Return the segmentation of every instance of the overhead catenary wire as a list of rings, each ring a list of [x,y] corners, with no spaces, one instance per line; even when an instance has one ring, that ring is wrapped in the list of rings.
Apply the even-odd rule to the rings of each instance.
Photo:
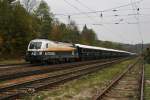
[[[80,16],[84,14],[82,13],[55,13],[52,15],[61,16],[67,16],[69,15],[74,16]],[[121,11],[119,12],[128,11],[133,11],[133,9],[116,9],[118,10],[112,10],[112,12],[118,12]],[[150,8],[139,8],[141,12],[141,10],[150,10]],[[95,11],[95,13],[101,13],[99,14],[103,13],[107,13],[105,12]],[[85,15],[85,13],[88,14],[94,14],[94,11],[93,13],[91,12],[84,12]],[[136,11],[138,9],[134,9]]]
[[[136,6],[138,5],[135,4],[135,9],[138,9],[136,10],[137,16],[135,14],[135,18],[137,21],[137,28],[141,41],[141,52],[143,55],[143,41],[144,43],[143,36],[141,30],[140,18],[139,14],[140,14],[139,10],[140,12],[140,8]],[[133,3],[133,5],[132,8],[134,5]],[[132,3],[132,0],[131,1]],[[134,9],[134,8],[133,7],[133,9]]]
[[[78,8],[66,0],[63,1],[66,3],[70,6],[77,10],[78,12],[82,13],[88,17],[89,19],[93,19],[91,17],[84,12],[82,11]],[[69,16],[71,16],[70,14]]]
[[[83,3],[79,0],[74,0],[77,2],[81,5],[88,9],[88,10],[93,11],[95,11]]]
[[[131,15],[135,16],[135,14],[121,15],[118,14],[114,15],[108,15],[104,17],[112,17],[125,16],[133,16]],[[84,4],[80,1],[78,0],[74,0],[76,1],[82,5],[84,5],[85,8],[86,6],[86,8],[91,10],[92,12],[93,10]],[[70,3],[68,2],[65,2],[70,4],[68,5],[70,5],[76,9],[81,12],[80,9],[79,9]],[[63,14],[59,14],[61,17],[61,15],[69,17],[67,16],[74,16],[71,14],[65,14],[67,15]],[[132,4],[139,3],[139,2],[144,0],[138,0],[140,1],[133,2],[130,3]],[[85,12],[83,13],[82,14],[86,14],[84,13],[88,14]],[[81,14],[82,13],[75,13],[77,14]],[[115,11],[119,11],[117,10],[112,10]],[[120,6],[118,7],[122,7],[124,6]],[[103,16],[102,13],[101,16]],[[140,16],[142,16],[141,13]],[[115,6],[114,8],[116,8]],[[145,16],[144,14],[143,16]],[[90,17],[89,15],[88,17]],[[67,0],[65,0],[65,1],[66,1]],[[148,8],[147,7],[147,9],[148,9]],[[135,8],[135,10],[136,10],[136,9]],[[137,14],[136,13],[136,15],[137,15]],[[147,13],[147,15],[148,15],[148,14]]]
[[[117,33],[119,32],[116,32],[112,30],[110,30],[112,29],[108,27],[108,24],[112,24],[110,23],[106,23],[102,22],[102,24],[92,24],[95,25],[99,25],[103,27],[107,30],[112,33]],[[122,40],[122,39],[126,41],[131,41],[127,39],[122,36],[123,35],[118,34],[117,36]],[[80,0],[75,0],[77,1],[86,8],[91,10],[92,11],[94,10],[89,8],[89,7],[83,5],[86,5],[81,2],[78,1]],[[117,25],[121,23],[122,25],[121,21],[122,23],[123,19],[121,20],[119,20],[119,22],[112,23]],[[103,19],[104,16],[103,15],[101,11],[101,16],[99,16]],[[111,10],[114,11],[118,11],[116,10]],[[125,23],[128,24],[130,23]],[[119,15],[118,14],[118,16],[119,16]],[[129,16],[129,15],[128,14],[128,16]],[[116,16],[115,15],[115,17],[116,17]],[[115,34],[115,35],[116,35],[117,34]]]
[[[111,9],[112,10],[108,9],[101,11],[96,11],[96,12],[89,7],[87,6],[83,3],[81,4],[82,3],[78,0],[75,1],[80,2],[81,5],[85,5],[83,6],[85,7],[89,10],[91,11],[89,12],[84,12],[82,11],[77,7],[67,1],[68,0],[63,0],[68,2],[65,2],[72,7],[79,11],[79,13],[74,13],[70,14],[72,13],[68,14],[58,14],[61,16],[65,16],[69,17],[67,16],[81,15],[87,15],[85,17],[92,19],[93,15],[92,17],[87,14],[96,13],[102,12],[100,13],[104,12],[108,12],[111,11],[115,12],[120,10],[121,12],[120,8],[127,7],[128,6],[132,6],[133,3],[136,4],[137,3],[141,3],[139,2],[144,1],[142,0],[136,1],[128,4],[129,5],[125,4],[127,5],[118,6],[118,8],[116,7],[111,8]],[[134,22],[120,23],[115,22],[113,23],[114,22],[106,23],[105,22],[101,24],[96,23],[92,24],[93,25],[103,26],[104,27],[102,24],[117,24],[115,25],[122,24],[137,24],[137,22]],[[119,15],[119,14],[107,16],[108,17],[112,17],[110,16],[116,17],[120,16],[118,17],[125,16],[133,16],[131,15],[135,16],[134,12],[133,14],[123,15]],[[132,10],[134,9],[121,9],[124,10]],[[138,16],[142,16],[142,14],[138,14]],[[144,8],[142,9],[147,9],[145,8]],[[137,10],[138,9],[136,9],[133,10]],[[103,17],[105,16],[103,15],[102,15]],[[143,15],[144,17],[144,14]]]
[[[141,40],[141,44],[143,41],[143,37],[141,32],[140,21],[140,12],[139,14],[140,9],[139,6],[138,8],[136,4],[133,4],[133,0],[131,0],[133,11],[133,13],[135,8],[136,10],[135,14],[136,13],[134,16],[137,21],[137,26],[138,32]]]
[[[99,10],[97,11],[93,10],[90,8],[88,6],[88,9],[90,9],[90,12],[81,12],[80,10],[80,9],[77,8],[77,7],[70,3],[66,0],[64,0],[66,3],[74,8],[79,11],[80,11],[80,12],[80,13],[70,13],[69,15],[73,16],[74,15],[79,15],[88,14],[97,13],[101,13],[105,12],[114,11],[112,12],[119,11],[117,9],[125,7],[130,6],[133,4],[139,3],[144,0],[141,0],[130,3],[123,5],[111,8],[103,10]],[[56,14],[53,15],[61,15],[68,16],[68,14],[59,13],[61,14],[56,13]],[[79,0],[76,1],[81,2]],[[130,10],[132,10],[131,8]],[[80,4],[81,4],[81,3],[80,2]],[[83,3],[82,4],[83,6]],[[84,4],[84,6],[85,6],[85,5]],[[145,7],[145,9],[146,9],[146,8]]]
[[[109,29],[107,29],[108,31],[112,33],[113,32]],[[78,9],[79,10],[78,8],[74,6],[74,8]],[[102,26],[105,28],[107,27]],[[125,38],[120,37],[123,39]],[[63,0],[65,1],[67,0]],[[100,23],[99,25],[101,25]],[[82,5],[83,5],[83,4],[82,3]],[[86,8],[87,8],[87,7],[86,6]],[[89,9],[89,8],[88,7],[88,9]],[[94,25],[94,24],[93,23],[93,25]]]
[[[144,42],[142,33],[141,28],[140,18],[139,13],[139,9],[137,10],[138,16],[138,20],[137,18],[138,24],[137,25],[139,33],[140,34],[142,47],[141,48],[142,50],[141,50],[143,54],[143,49],[144,49],[143,46],[143,42]]]
[[[140,22],[141,24],[140,19],[141,14],[139,12],[140,8],[136,6],[138,5],[135,4],[142,2],[144,0],[139,0],[138,2],[134,1],[131,0],[131,3],[130,3],[132,7],[133,12],[135,12],[135,14],[129,14],[126,16],[133,15],[134,15],[135,19],[137,19],[137,22],[131,23],[132,22],[127,22],[127,24],[137,24],[138,28],[138,31],[141,38],[142,43],[143,45],[143,37],[141,31],[141,27]],[[85,5],[81,2],[79,2],[79,0],[75,0],[77,1],[83,5]],[[111,11],[119,11],[115,9],[113,10]],[[89,9],[89,7],[85,6],[85,7]],[[119,23],[113,23],[116,24],[121,24]],[[146,9],[150,9],[148,8],[143,8]],[[130,10],[132,9],[127,9]],[[122,7],[121,5],[120,7]],[[104,11],[100,11],[102,12]],[[119,16],[118,14],[117,16]],[[118,8],[119,8],[119,7],[118,6]],[[90,8],[90,10],[91,10],[91,9]],[[136,12],[137,12],[137,13],[136,14]],[[101,13],[101,14],[102,14],[103,13]],[[103,15],[102,16],[103,18]],[[137,17],[136,18],[136,16],[137,16]]]
[[[150,12],[149,14],[146,14],[142,13],[144,14],[139,13],[141,14],[129,13],[127,14],[113,14],[109,15],[111,14],[107,15],[103,15],[102,17],[107,18],[111,18],[115,17],[119,18],[126,17],[132,17],[136,15],[140,16],[141,17],[149,17],[150,16]],[[68,14],[67,16],[56,16],[62,18],[67,18],[65,17],[71,16],[73,18],[80,19],[84,18],[84,19],[88,17],[86,16],[72,16]],[[97,17],[98,18],[102,16],[93,15],[95,16],[91,16],[91,17],[96,18]]]
[[[76,1],[81,5],[88,9],[88,10],[93,11],[94,11],[94,10],[87,6],[83,3],[78,0],[74,0]],[[114,33],[112,30],[107,27],[105,26],[107,25],[98,24],[96,25],[100,25],[110,32],[113,33]],[[120,39],[123,40],[121,39],[125,40],[127,40],[119,34],[120,35],[116,35],[119,36]],[[101,13],[101,17],[103,17],[102,12]],[[92,24],[95,25],[97,24]],[[115,31],[115,33],[116,33],[116,32]]]

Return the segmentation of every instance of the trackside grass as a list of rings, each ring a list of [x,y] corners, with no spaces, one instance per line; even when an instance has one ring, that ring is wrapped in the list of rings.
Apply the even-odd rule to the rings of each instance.
[[[105,68],[94,73],[87,75],[75,80],[68,82],[63,85],[56,87],[47,91],[42,91],[35,94],[31,95],[25,97],[24,100],[91,100],[92,96],[96,94],[98,91],[103,89],[110,83],[113,78],[121,73],[127,66],[129,64],[135,60],[127,60],[129,61],[125,61],[118,64],[113,65],[110,67]]]
[[[144,94],[144,100],[150,100],[150,64],[146,64],[145,67],[145,81]]]

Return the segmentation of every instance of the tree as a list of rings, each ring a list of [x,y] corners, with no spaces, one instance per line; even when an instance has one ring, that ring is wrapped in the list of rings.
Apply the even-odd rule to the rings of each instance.
[[[11,55],[15,56],[16,51],[18,56],[24,54],[25,51],[29,41],[37,35],[36,33],[39,33],[36,30],[38,29],[38,25],[36,25],[36,21],[35,17],[29,14],[22,6],[19,1],[12,4],[11,4],[6,0],[7,1],[3,0],[5,1],[0,1],[0,31],[1,43],[2,49],[1,47],[1,52],[5,55]]]
[[[0,56],[2,55],[3,47],[2,49],[3,45],[3,41],[4,42],[2,34],[0,32]]]
[[[68,38],[71,40],[68,40],[72,43],[79,43],[80,39],[80,33],[76,24],[75,21],[71,20],[70,23],[67,28],[68,28]]]
[[[34,11],[38,5],[38,1],[36,0],[22,0],[23,5],[24,7],[27,11],[28,12],[30,13]]]
[[[42,0],[39,5],[35,12],[35,14],[39,19],[40,17],[40,22],[39,23],[41,27],[40,28],[40,33],[41,33],[40,37],[43,38],[48,38],[48,36],[52,29],[52,13],[51,15],[49,7],[46,2]]]
[[[13,2],[17,0],[5,0],[8,1],[9,4],[13,3]],[[4,0],[2,0],[2,1],[3,1]]]
[[[59,23],[53,23],[52,28],[52,29],[51,33],[49,33],[49,39],[56,41],[60,41],[62,37],[61,24]]]
[[[83,27],[83,29],[81,34],[82,38],[82,42],[83,44],[94,45],[95,44],[97,40],[97,36],[95,32],[91,29],[88,29],[86,25]]]
[[[3,37],[1,36],[2,34],[0,32],[0,47],[1,47],[4,41],[3,42]]]
[[[144,58],[147,63],[150,63],[150,49],[148,47],[144,53]]]
[[[8,41],[10,38],[12,34],[11,33],[13,26],[13,17],[12,6],[10,5],[11,3],[11,1],[5,0],[4,1],[2,0],[0,2],[0,17],[1,15],[0,20],[0,34],[2,39],[3,37],[3,41],[5,42],[1,43],[2,48],[1,49],[1,53],[5,53],[2,51],[6,51],[7,53],[7,49],[8,50],[12,47],[7,47],[11,45],[7,45],[7,46],[6,48],[6,43],[9,43],[9,41]],[[7,37],[9,38],[6,38]]]

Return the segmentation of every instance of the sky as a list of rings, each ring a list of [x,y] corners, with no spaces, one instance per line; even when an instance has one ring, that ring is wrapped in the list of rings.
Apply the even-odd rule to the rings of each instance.
[[[78,26],[78,27],[81,31],[85,23],[88,27],[93,29],[96,33],[99,39],[100,40],[118,42],[130,44],[134,44],[141,43],[143,39],[144,44],[145,43],[150,43],[150,9],[149,4],[150,6],[150,0],[45,0],[48,4],[50,7],[52,13],[55,14],[55,18],[64,23],[68,24],[69,22],[68,16],[70,16],[70,20],[71,20],[75,21]],[[96,13],[86,13],[88,12],[95,12]],[[97,12],[94,11],[99,11]]]

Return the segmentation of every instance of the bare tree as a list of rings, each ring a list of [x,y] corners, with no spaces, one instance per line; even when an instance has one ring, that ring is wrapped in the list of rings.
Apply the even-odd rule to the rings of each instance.
[[[24,4],[23,5],[28,12],[30,13],[34,11],[34,8],[35,10],[39,3],[39,0],[22,0],[20,1]]]

